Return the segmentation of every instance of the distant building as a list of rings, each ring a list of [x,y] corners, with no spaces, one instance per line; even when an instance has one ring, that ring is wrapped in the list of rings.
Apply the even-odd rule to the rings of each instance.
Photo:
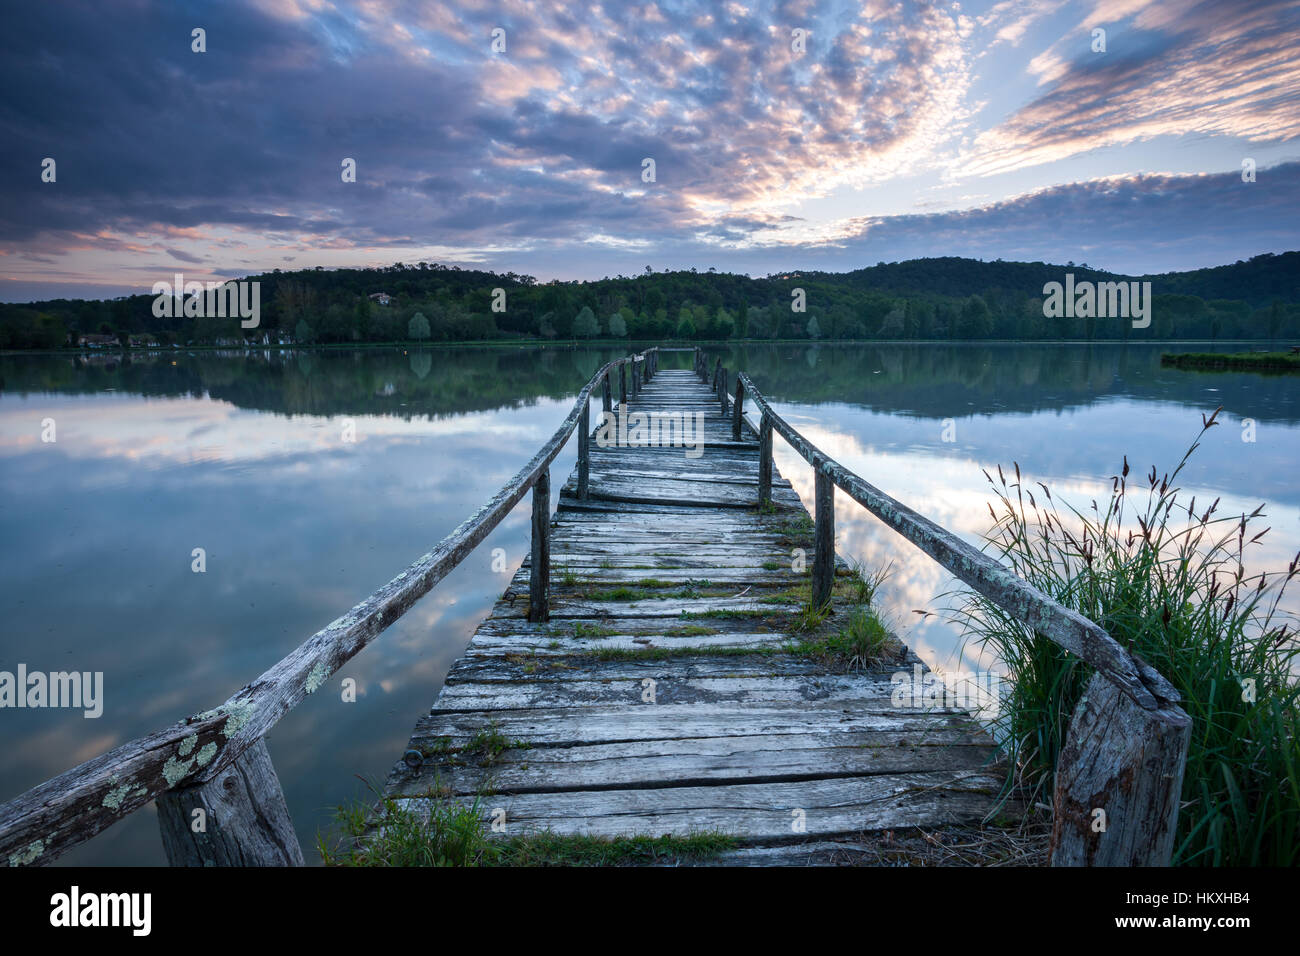
[[[369,295],[369,300],[376,302],[380,305],[386,307],[390,305],[391,301],[391,296],[385,292],[378,292]]]
[[[78,340],[78,345],[87,348],[110,348],[119,346],[118,340],[115,335],[107,334],[82,334]]]

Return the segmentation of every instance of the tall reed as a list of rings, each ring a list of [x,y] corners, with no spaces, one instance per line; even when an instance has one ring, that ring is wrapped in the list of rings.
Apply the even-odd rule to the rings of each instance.
[[[985,472],[996,497],[985,547],[1043,592],[1101,625],[1111,636],[1159,670],[1177,688],[1193,724],[1173,862],[1184,865],[1293,865],[1300,862],[1300,693],[1294,618],[1278,608],[1287,585],[1300,571],[1300,554],[1283,571],[1247,573],[1246,552],[1270,530],[1256,531],[1264,506],[1244,515],[1220,514],[1220,499],[1200,507],[1177,486],[1178,477],[1208,430],[1219,424],[1217,408],[1173,472],[1162,475],[1155,468],[1131,485],[1128,458],[1112,480],[1109,502],[1082,510],[1056,501],[1045,483],[1027,487],[1016,464],[1012,481],[999,466],[997,480]],[[1039,802],[1050,803],[1053,775],[1073,711],[1092,670],[976,593],[963,591],[965,602],[956,612],[972,640],[997,654],[1012,673],[1013,686],[999,713],[999,737],[1011,755],[1014,779]]]

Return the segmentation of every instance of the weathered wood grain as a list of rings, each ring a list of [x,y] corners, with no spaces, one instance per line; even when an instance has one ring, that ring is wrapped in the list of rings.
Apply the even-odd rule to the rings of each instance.
[[[1174,846],[1176,822],[1191,731],[1190,717],[1178,707],[1167,704],[1152,712],[1138,707],[1102,674],[1094,674],[1086,690],[1084,700],[1076,710],[1059,761],[1055,785],[1053,836],[1050,861],[1053,866],[1169,866]]]
[[[212,781],[164,793],[157,801],[159,826],[164,847],[170,866],[302,866],[306,864],[264,739],[258,739]]]
[[[691,787],[533,793],[479,799],[486,825],[497,806],[505,809],[506,837],[548,830],[556,834],[607,837],[670,834],[680,836],[707,831],[744,834],[749,842],[793,840],[852,835],[867,830],[974,822],[983,818],[1002,781],[997,775],[967,771],[943,771],[785,782]],[[428,801],[421,798],[398,799],[398,805],[417,814],[427,813]]]

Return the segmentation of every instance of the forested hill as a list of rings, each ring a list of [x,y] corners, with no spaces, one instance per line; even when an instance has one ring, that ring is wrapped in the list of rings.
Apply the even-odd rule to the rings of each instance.
[[[1064,270],[1074,273],[1077,280],[1105,281],[1126,280],[1152,281],[1153,292],[1196,296],[1204,300],[1239,300],[1256,307],[1268,305],[1275,298],[1289,303],[1300,302],[1300,252],[1290,252],[1278,255],[1262,255],[1248,261],[1186,272],[1126,276],[1089,268],[1085,263],[1060,265],[1037,262],[985,261],[953,257],[925,258],[876,265],[846,273],[803,272],[829,283],[842,283],[851,287],[900,294],[934,293],[951,296],[969,295],[972,289],[1000,288],[1039,291],[1048,282],[1061,281]]]
[[[385,268],[279,271],[246,277],[261,282],[261,325],[244,333],[237,319],[155,317],[152,294],[103,301],[59,300],[0,306],[0,348],[61,348],[88,335],[111,336],[122,342],[173,344],[234,344],[244,339],[314,343],[615,338],[702,340],[739,339],[989,339],[994,340],[1300,338],[1300,252],[1287,252],[1190,272],[1131,277],[1091,270],[1086,264],[987,261],[950,257],[883,263],[846,273],[795,271],[759,278],[711,271],[646,272],[591,281],[538,282],[531,276],[463,269],[434,263],[398,264]],[[1047,318],[1043,311],[1043,286],[1062,281],[1069,272],[1079,281],[1143,280],[1152,282],[1151,326],[1140,330],[1117,318]],[[805,310],[793,308],[801,289]]]

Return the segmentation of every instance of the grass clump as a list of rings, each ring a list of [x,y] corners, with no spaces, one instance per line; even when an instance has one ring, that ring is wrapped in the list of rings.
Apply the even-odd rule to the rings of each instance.
[[[667,637],[682,637],[705,636],[720,633],[719,629],[711,627],[699,625],[682,625],[668,629],[664,632]]]
[[[609,637],[618,633],[615,628],[578,621],[573,624],[573,638],[578,639],[596,639]]]
[[[545,832],[503,841],[495,863],[506,866],[622,866],[695,861],[714,858],[738,845],[735,838],[719,832],[700,832],[681,837],[666,835],[655,837],[644,835],[608,838],[584,836],[563,836]]]
[[[426,802],[429,811],[427,815],[403,806],[390,797],[382,799],[377,809],[358,802],[338,808],[335,815],[335,829],[328,835],[318,834],[317,847],[325,866],[371,867],[462,866],[467,867],[490,865],[497,857],[497,849],[491,845],[483,831],[481,810],[477,798],[470,806],[431,797]]]
[[[582,595],[583,599],[594,601],[627,602],[645,600],[655,596],[650,592],[640,588],[625,586],[620,586],[612,588],[588,591]]]
[[[882,567],[869,571],[863,564],[855,562],[850,569],[847,578],[850,600],[859,605],[872,605],[879,589],[893,574],[893,561]],[[841,584],[837,579],[836,584]]]
[[[485,829],[483,809],[479,798],[468,804],[432,795],[421,801],[419,811],[390,798],[382,798],[377,806],[356,802],[337,808],[331,833],[317,835],[317,845],[324,865],[354,867],[619,866],[696,861],[715,857],[739,845],[734,837],[718,832],[702,832],[679,836],[631,836],[608,838],[585,836],[563,836],[547,832],[496,840],[490,839]]]
[[[1088,617],[1166,677],[1182,696],[1181,704],[1193,721],[1173,862],[1182,865],[1294,865],[1300,862],[1300,687],[1294,626],[1278,608],[1287,585],[1300,571],[1300,554],[1282,571],[1247,574],[1244,553],[1269,530],[1255,531],[1263,506],[1246,515],[1219,514],[1220,499],[1200,507],[1177,486],[1178,476],[1208,430],[1218,424],[1216,410],[1172,473],[1160,476],[1156,468],[1131,487],[1127,459],[1113,480],[1110,500],[1087,511],[1058,507],[1045,484],[1041,504],[1022,480],[1017,464],[1013,482],[998,468],[998,481],[987,475],[998,501],[987,545],[1022,577],[1058,601]],[[978,594],[970,594],[959,615],[976,641],[995,651],[1015,677],[998,719],[1017,777],[1038,800],[1051,801],[1052,777],[1074,711],[1092,670]]]
[[[811,634],[792,646],[790,651],[814,658],[825,664],[851,670],[865,668],[894,655],[898,648],[897,641],[874,609],[861,604],[849,611],[844,624],[837,630],[827,633]]]

